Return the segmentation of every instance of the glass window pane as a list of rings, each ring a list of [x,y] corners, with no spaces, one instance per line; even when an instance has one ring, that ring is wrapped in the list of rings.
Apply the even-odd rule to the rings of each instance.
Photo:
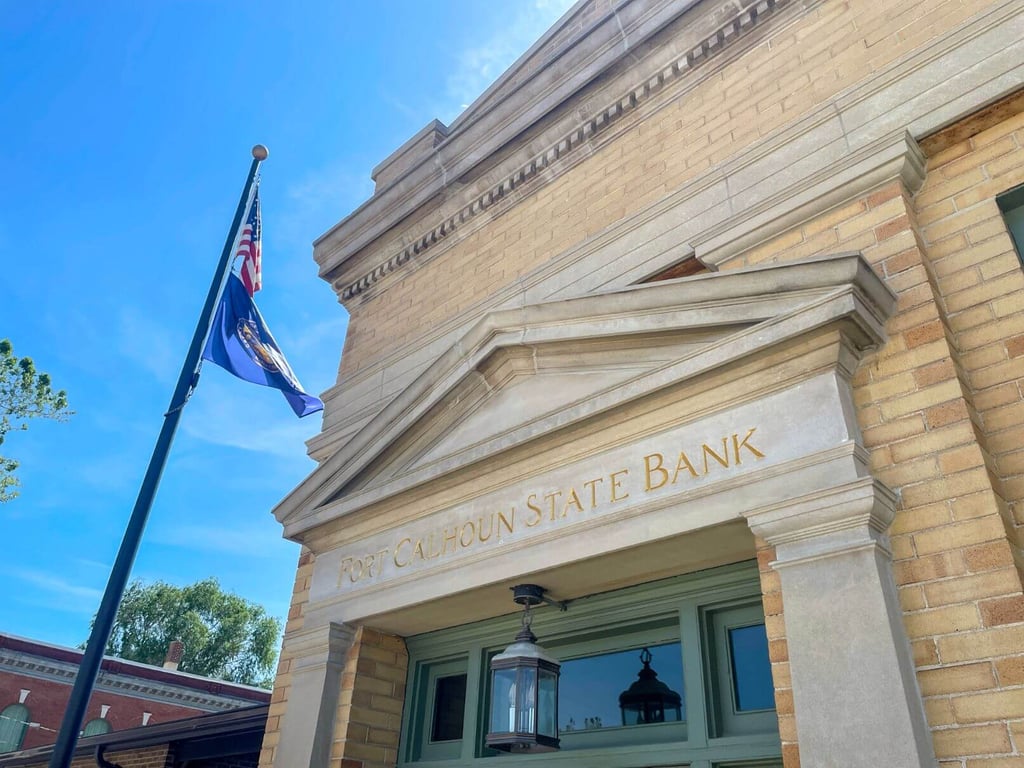
[[[492,682],[492,708],[490,722],[490,733],[510,733],[514,731],[515,693],[515,669],[504,669],[494,671]]]
[[[441,677],[436,680],[431,732],[431,741],[436,742],[462,739],[465,704],[467,674],[456,675]]]
[[[774,690],[768,653],[768,644],[764,623],[750,626],[730,629],[728,633],[736,709],[741,712],[774,708]]]
[[[625,724],[618,697],[638,680],[638,674],[643,668],[640,658],[641,648],[626,650],[563,661],[559,686],[559,731],[568,732],[634,725],[636,718]],[[682,652],[680,642],[648,647],[651,654],[650,668],[656,673],[658,682],[664,683],[671,691],[683,696]],[[685,720],[685,705],[679,708],[666,709],[664,717],[666,721]]]

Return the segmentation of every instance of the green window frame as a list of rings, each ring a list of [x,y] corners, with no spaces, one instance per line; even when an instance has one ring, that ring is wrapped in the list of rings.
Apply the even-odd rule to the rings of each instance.
[[[0,713],[0,753],[14,752],[21,749],[30,720],[30,712],[26,705],[18,703],[6,706]]]
[[[112,730],[112,726],[110,722],[103,718],[94,718],[86,723],[80,736],[85,737],[107,733]]]
[[[1021,185],[998,196],[996,200],[1008,229],[1019,258],[1024,264],[1024,185]]]
[[[464,728],[458,739],[450,739],[444,740],[435,738],[438,724],[434,719],[438,716],[439,698],[442,692],[442,682],[460,676],[466,676],[468,689],[468,659],[463,657],[456,659],[431,661],[418,666],[416,673],[418,680],[414,688],[415,705],[422,714],[416,725],[417,729],[413,761],[418,761],[454,759],[460,757],[465,732]]]
[[[781,766],[781,746],[775,709],[737,710],[728,630],[764,624],[757,564],[746,562],[574,600],[563,613],[546,607],[536,611],[533,628],[541,644],[563,662],[647,647],[675,647],[681,655],[682,680],[665,681],[683,697],[684,721],[560,731],[561,749],[556,753],[531,755],[501,754],[500,765],[515,768],[547,759],[572,768],[601,764],[632,768],[688,765],[696,768],[764,768]],[[441,768],[493,768],[497,753],[483,745],[489,716],[489,658],[504,649],[519,628],[519,613],[504,617],[407,638],[410,662],[398,765],[428,764]],[[462,740],[430,743],[437,680],[449,674],[467,674]]]

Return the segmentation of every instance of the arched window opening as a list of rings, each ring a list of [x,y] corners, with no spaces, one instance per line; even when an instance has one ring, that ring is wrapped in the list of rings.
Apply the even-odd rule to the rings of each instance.
[[[0,713],[0,753],[5,753],[17,751],[21,748],[30,718],[28,707],[19,703],[7,706]]]

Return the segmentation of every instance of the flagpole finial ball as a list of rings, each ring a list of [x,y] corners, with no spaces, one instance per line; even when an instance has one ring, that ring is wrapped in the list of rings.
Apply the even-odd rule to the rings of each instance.
[[[261,144],[256,144],[252,149],[252,154],[254,158],[260,161],[266,160],[269,155],[269,151],[265,146]]]

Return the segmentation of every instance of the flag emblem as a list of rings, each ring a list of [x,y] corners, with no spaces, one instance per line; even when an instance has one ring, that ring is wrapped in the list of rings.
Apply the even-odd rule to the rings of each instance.
[[[296,414],[301,417],[322,410],[323,402],[305,392],[273,337],[263,318],[239,276],[230,273],[221,300],[212,324],[212,329],[202,356],[237,377],[250,382],[280,390]]]
[[[239,318],[237,326],[237,334],[240,342],[249,356],[255,363],[268,372],[281,374],[294,387],[300,390],[301,386],[285,359],[278,349],[260,338],[260,329],[254,320],[249,318]]]

